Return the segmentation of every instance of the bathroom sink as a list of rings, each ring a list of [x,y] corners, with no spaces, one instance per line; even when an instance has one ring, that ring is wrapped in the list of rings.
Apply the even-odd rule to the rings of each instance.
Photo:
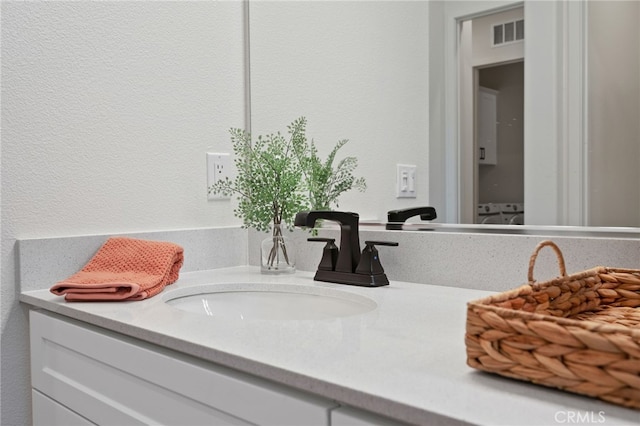
[[[300,285],[287,285],[256,283],[213,284],[183,289],[165,295],[165,303],[177,309],[212,317],[223,318],[274,320],[318,320],[345,317],[366,313],[376,308],[377,304],[369,298],[356,294],[329,288]]]

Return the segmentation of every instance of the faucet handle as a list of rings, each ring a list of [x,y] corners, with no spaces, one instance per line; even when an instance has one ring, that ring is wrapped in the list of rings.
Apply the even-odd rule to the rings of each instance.
[[[307,241],[316,242],[327,242],[323,250],[323,254],[319,265],[318,266],[318,270],[323,270],[334,271],[336,265],[339,252],[338,248],[335,244],[335,239],[331,238],[311,237],[307,239]]]
[[[375,246],[398,246],[398,242],[378,241],[365,241],[365,247],[362,253],[360,261],[355,272],[359,274],[372,275],[379,275],[384,274],[384,270],[380,262],[378,251]]]

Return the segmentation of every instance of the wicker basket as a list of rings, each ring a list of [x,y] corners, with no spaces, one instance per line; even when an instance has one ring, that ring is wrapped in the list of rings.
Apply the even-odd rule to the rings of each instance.
[[[512,290],[468,303],[466,331],[467,364],[473,368],[597,398],[623,406],[640,409],[640,270],[603,267],[598,267],[567,276],[561,251],[552,241],[542,241],[535,249],[529,262],[528,284]],[[539,250],[547,246],[552,247],[557,255],[561,276],[546,282],[536,283],[533,278],[533,270]]]

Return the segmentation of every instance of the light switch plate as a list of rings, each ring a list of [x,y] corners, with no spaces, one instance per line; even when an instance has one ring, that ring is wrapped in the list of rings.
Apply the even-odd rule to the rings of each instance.
[[[396,185],[397,189],[396,198],[416,198],[416,171],[417,167],[414,165],[409,165],[397,164],[397,183]]]

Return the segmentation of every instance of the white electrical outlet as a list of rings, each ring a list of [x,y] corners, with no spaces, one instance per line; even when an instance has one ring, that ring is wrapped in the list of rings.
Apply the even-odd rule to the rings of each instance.
[[[220,194],[209,193],[209,188],[217,182],[226,178],[231,179],[230,156],[228,153],[211,153],[207,152],[207,191],[209,200],[227,200],[231,198]]]
[[[416,198],[416,165],[407,165],[397,164],[397,191],[396,198]]]

